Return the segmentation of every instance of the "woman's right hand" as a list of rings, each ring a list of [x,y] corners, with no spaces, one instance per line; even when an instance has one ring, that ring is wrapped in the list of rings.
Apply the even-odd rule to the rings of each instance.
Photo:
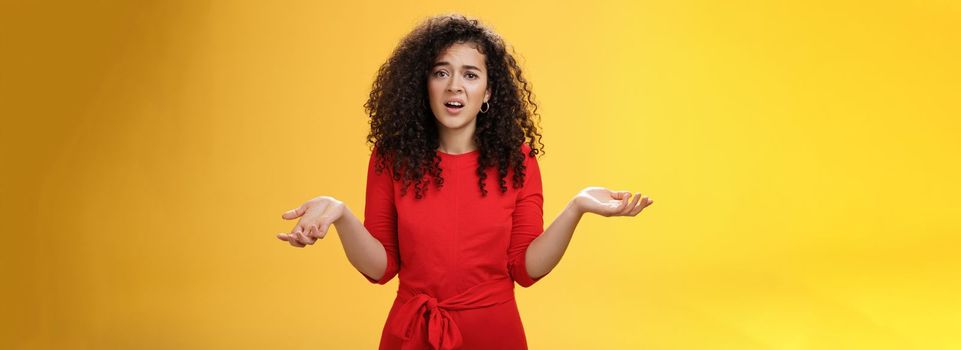
[[[281,233],[277,235],[277,238],[283,241],[287,241],[291,246],[301,248],[314,243],[318,239],[323,239],[327,232],[329,226],[339,219],[344,214],[345,206],[343,202],[329,196],[321,196],[310,200],[299,207],[283,214],[282,219],[291,220],[301,218],[290,233]]]

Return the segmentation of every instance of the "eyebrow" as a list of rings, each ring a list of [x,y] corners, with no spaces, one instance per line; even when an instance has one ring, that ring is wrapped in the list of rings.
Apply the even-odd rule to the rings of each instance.
[[[432,69],[438,67],[436,66],[441,66],[445,65],[449,66],[451,65],[450,63],[445,61],[441,61],[433,64]],[[479,71],[483,71],[483,70],[475,66],[469,65],[463,65],[462,67],[466,69],[471,69]]]

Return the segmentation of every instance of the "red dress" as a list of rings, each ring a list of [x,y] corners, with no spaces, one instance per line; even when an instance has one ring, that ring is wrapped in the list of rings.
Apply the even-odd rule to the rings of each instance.
[[[413,186],[402,198],[400,194],[401,180],[392,180],[389,166],[379,174],[375,171],[376,151],[371,155],[368,172],[364,225],[371,234],[384,245],[387,255],[386,273],[378,281],[362,274],[371,283],[384,284],[397,275],[399,279],[397,295],[386,320],[380,342],[380,349],[526,349],[526,339],[514,296],[514,282],[524,287],[529,287],[544,276],[534,279],[526,272],[525,253],[531,241],[543,232],[543,199],[541,178],[536,158],[526,156],[531,148],[525,143],[519,151],[525,154],[525,185],[517,190],[512,185],[513,170],[509,169],[506,179],[507,193],[500,192],[496,168],[487,168],[486,197],[482,197],[476,173],[479,151],[456,155],[439,152],[444,183],[440,189],[432,182],[421,199],[415,200]]]

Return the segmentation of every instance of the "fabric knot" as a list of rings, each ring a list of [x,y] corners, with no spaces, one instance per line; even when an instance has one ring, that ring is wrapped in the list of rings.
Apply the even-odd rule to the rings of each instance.
[[[391,329],[394,334],[406,340],[416,337],[424,329],[425,315],[427,324],[426,329],[427,337],[432,349],[443,350],[454,349],[461,345],[462,341],[461,333],[455,322],[451,318],[449,312],[439,305],[437,299],[429,295],[421,293],[411,298],[399,308],[398,315],[412,315],[400,327]],[[402,349],[415,349],[418,342],[412,341],[406,341]]]
[[[424,292],[416,292],[402,288],[398,290],[399,297],[408,297],[396,310],[397,316],[387,327],[390,333],[405,340],[402,349],[407,350],[418,349],[425,338],[433,350],[450,350],[458,348],[463,342],[462,333],[448,311],[484,308],[512,300],[514,284],[510,278],[504,279],[494,279],[477,285],[459,294],[443,300],[439,300]]]

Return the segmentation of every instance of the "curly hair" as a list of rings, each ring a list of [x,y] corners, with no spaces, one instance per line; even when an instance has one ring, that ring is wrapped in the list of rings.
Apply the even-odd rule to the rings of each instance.
[[[488,195],[485,187],[487,168],[497,166],[500,192],[507,192],[506,179],[509,168],[513,168],[513,187],[518,188],[524,185],[524,159],[545,153],[536,121],[539,117],[529,82],[523,77],[521,68],[500,36],[477,20],[456,14],[429,17],[402,39],[386,62],[381,65],[364,108],[370,119],[370,132],[367,138],[379,157],[375,170],[380,173],[389,163],[394,181],[403,179],[402,197],[413,184],[417,200],[421,198],[430,182],[425,175],[430,175],[438,188],[443,186],[442,170],[439,166],[441,159],[436,151],[439,146],[439,133],[435,118],[428,104],[427,81],[434,60],[443,50],[456,43],[473,43],[485,58],[491,92],[488,111],[475,120],[476,124],[473,140],[479,147],[477,174],[478,185],[483,196]],[[530,146],[529,155],[517,151],[525,142]],[[535,138],[540,147],[535,146]]]

